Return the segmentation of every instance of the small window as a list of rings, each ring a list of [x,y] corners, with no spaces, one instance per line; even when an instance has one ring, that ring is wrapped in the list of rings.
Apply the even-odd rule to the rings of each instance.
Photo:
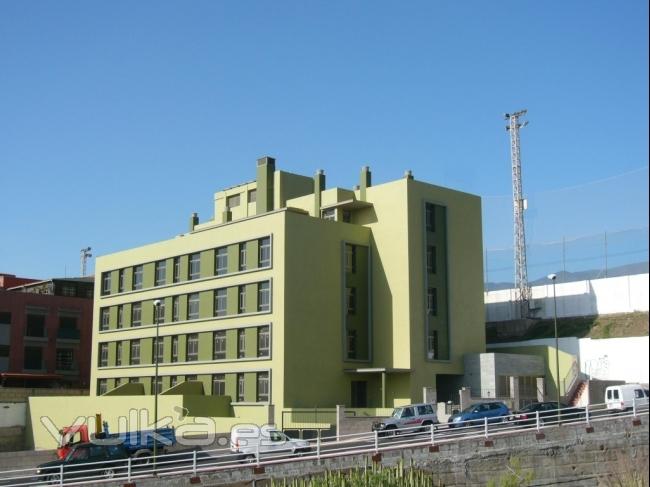
[[[336,210],[333,208],[329,209],[327,209],[322,211],[322,219],[326,220],[335,221],[336,219]]]
[[[245,242],[239,244],[239,271],[243,271],[247,269],[247,246]]]
[[[227,197],[226,200],[226,204],[228,209],[231,209],[239,206],[240,204],[240,194],[235,194],[237,195],[232,195]]]
[[[247,196],[248,203],[255,203],[257,199],[256,197],[257,193],[256,189],[253,189],[248,191],[248,198]]]
[[[347,210],[343,210],[342,214],[342,218],[343,222],[347,223],[351,223],[352,219],[352,215],[351,211]]]
[[[176,322],[180,320],[180,298],[179,296],[175,296],[173,297],[172,298],[172,322]]]
[[[245,330],[241,329],[237,331],[238,343],[238,351],[237,358],[244,358],[246,355],[246,337]]]
[[[122,359],[123,343],[121,342],[117,342],[116,347],[116,366],[121,366],[122,364]]]
[[[239,296],[238,307],[238,314],[242,314],[246,312],[246,287],[244,286],[239,286],[238,289]]]
[[[214,374],[212,377],[212,395],[219,396],[225,396],[225,374]]]
[[[619,399],[619,391],[618,389],[614,389],[613,392],[613,396],[615,400]]]
[[[213,337],[213,360],[221,360],[226,359],[226,332],[222,330],[218,331],[215,331]]]
[[[189,259],[188,280],[195,280],[200,278],[200,253],[194,253],[189,255]]]
[[[120,293],[125,291],[125,269],[120,269],[118,272],[118,292],[120,292]]]
[[[174,387],[178,384],[179,380],[178,376],[170,376],[170,387]]]
[[[245,398],[245,378],[244,374],[240,373],[238,374],[237,375],[237,401],[240,402],[244,402]]]
[[[102,308],[100,313],[101,317],[100,330],[104,331],[109,329],[110,321],[110,313],[109,308]]]
[[[159,376],[154,379],[152,379],[151,384],[151,393],[152,395],[159,394],[162,392],[162,377]]]
[[[173,262],[173,282],[176,283],[180,282],[180,257],[174,257]]]
[[[163,286],[166,282],[166,260],[162,260],[155,263],[155,286]]]
[[[108,389],[107,379],[98,379],[98,389],[97,391],[98,395],[102,395],[106,393]],[[74,459],[86,459],[88,456],[88,448],[80,448],[75,451],[74,455]]]
[[[171,362],[178,362],[179,342],[179,337],[177,336],[172,336],[171,341]]]
[[[357,358],[357,330],[348,330],[347,335],[347,358],[353,360]]]
[[[403,412],[401,417],[404,418],[412,417],[415,415],[414,410],[412,407],[407,407],[403,409]]]
[[[133,267],[133,289],[136,290],[142,289],[143,285],[143,265],[138,265]]]
[[[160,364],[164,362],[164,340],[161,336],[158,339],[154,338],[153,341],[153,352],[152,363],[156,364],[156,363]]]
[[[198,351],[199,343],[198,334],[195,333],[187,335],[187,342],[186,361],[198,361]]]
[[[124,310],[123,305],[119,305],[117,309],[117,328],[123,328],[124,322]]]
[[[427,292],[427,313],[431,316],[437,316],[437,309],[438,305],[437,290],[436,288],[430,287]]]
[[[426,203],[425,208],[426,231],[430,232],[435,232],[435,205],[430,203]]]
[[[69,371],[75,370],[74,355],[74,350],[70,349],[56,349],[56,370],[60,370]]]
[[[215,274],[218,276],[227,274],[228,270],[228,251],[227,247],[221,247],[216,249],[215,254]]]
[[[142,306],[140,302],[132,303],[131,324],[132,327],[136,327],[141,326],[142,312]]]
[[[259,240],[259,267],[262,268],[266,267],[270,267],[271,263],[271,241],[270,237],[266,237]]]
[[[355,314],[356,310],[357,300],[356,287],[346,287],[346,292],[347,314]]]
[[[642,389],[636,389],[634,390],[635,398],[640,399],[645,398],[644,393]]]
[[[132,340],[130,344],[130,365],[139,365],[140,363],[140,340]]]
[[[430,274],[434,274],[437,272],[436,259],[436,246],[427,246],[427,272]]]
[[[258,328],[258,357],[270,357],[270,326],[263,326]]]
[[[438,341],[438,332],[435,330],[429,330],[427,337],[427,358],[432,360],[439,358]]]
[[[270,283],[267,281],[258,283],[258,312],[265,312],[270,310]]]
[[[153,310],[154,324],[163,324],[165,321],[165,300],[160,298],[159,302],[159,306],[153,305]]]
[[[102,289],[101,294],[103,295],[107,295],[111,293],[111,272],[106,272],[102,273]]]
[[[215,290],[214,298],[214,316],[218,317],[227,315],[227,290],[224,288]]]
[[[199,293],[193,293],[188,295],[188,300],[187,319],[190,320],[199,319]]]
[[[345,244],[345,271],[348,273],[356,273],[356,246],[349,244]]]
[[[257,402],[268,402],[269,398],[269,376],[268,372],[258,372],[257,375]]]

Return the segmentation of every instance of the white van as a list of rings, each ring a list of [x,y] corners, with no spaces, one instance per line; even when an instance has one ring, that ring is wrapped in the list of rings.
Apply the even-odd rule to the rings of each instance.
[[[241,458],[251,461],[256,459],[258,454],[268,456],[288,456],[308,453],[312,451],[308,441],[289,438],[286,434],[276,429],[271,425],[265,425],[260,428],[256,425],[252,424],[242,424],[232,428],[231,433],[230,448],[232,453],[239,454]]]
[[[648,390],[639,384],[625,384],[621,385],[606,387],[605,400],[608,410],[621,411],[632,409],[634,407],[648,407]]]

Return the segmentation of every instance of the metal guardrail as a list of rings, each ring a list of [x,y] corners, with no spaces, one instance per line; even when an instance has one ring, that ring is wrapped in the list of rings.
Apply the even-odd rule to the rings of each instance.
[[[290,446],[269,451],[261,451],[258,442],[253,454],[243,455],[227,448],[167,454],[159,456],[154,462],[143,463],[138,459],[117,460],[84,464],[83,470],[73,470],[62,465],[46,472],[33,469],[22,469],[0,472],[0,485],[13,486],[42,485],[81,485],[89,482],[102,483],[118,481],[130,483],[138,479],[167,477],[177,475],[193,475],[244,467],[276,464],[295,461],[298,456],[302,459],[318,460],[356,454],[378,453],[386,449],[421,447],[431,445],[438,445],[466,439],[485,439],[520,431],[541,430],[566,424],[588,424],[623,417],[648,416],[647,400],[639,407],[634,400],[631,410],[622,411],[608,410],[605,404],[590,405],[585,408],[572,408],[525,415],[511,414],[505,416],[453,423],[453,428],[448,423],[402,429],[397,432],[369,432],[313,439],[309,443],[309,451],[296,451]]]

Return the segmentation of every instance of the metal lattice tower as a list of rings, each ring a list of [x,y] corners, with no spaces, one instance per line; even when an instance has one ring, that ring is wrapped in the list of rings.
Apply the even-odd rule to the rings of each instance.
[[[82,249],[81,249],[80,253],[81,267],[81,275],[82,277],[86,276],[87,262],[87,261],[92,255],[90,251],[91,251],[91,247],[87,247]]]
[[[511,149],[512,173],[514,220],[514,248],[515,270],[515,286],[518,293],[516,297],[519,305],[521,319],[527,318],[530,312],[531,290],[528,283],[524,219],[524,212],[526,203],[523,197],[519,129],[528,125],[527,121],[521,122],[519,118],[526,114],[528,110],[522,110],[511,114],[505,114],[505,119],[509,121],[506,130],[510,133]]]

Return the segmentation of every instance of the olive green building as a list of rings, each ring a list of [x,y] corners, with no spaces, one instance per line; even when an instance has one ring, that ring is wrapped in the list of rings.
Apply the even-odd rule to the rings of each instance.
[[[363,167],[358,185],[351,189],[327,188],[322,170],[310,178],[277,170],[273,158],[257,160],[256,180],[215,193],[213,218],[202,222],[193,214],[187,233],[163,241],[97,258],[96,281],[100,287],[95,297],[91,395],[113,395],[120,390],[133,390],[132,382],[148,396],[157,389],[164,394],[187,383],[201,383],[204,396],[228,396],[233,406],[271,404],[277,421],[281,410],[306,407],[386,407],[444,396],[443,391],[454,390],[463,373],[463,355],[485,351],[482,263],[481,200],[476,196],[418,181],[409,173],[395,181],[372,186],[370,169]],[[158,359],[158,383],[154,380],[156,355]],[[161,337],[155,347],[156,331]]]

